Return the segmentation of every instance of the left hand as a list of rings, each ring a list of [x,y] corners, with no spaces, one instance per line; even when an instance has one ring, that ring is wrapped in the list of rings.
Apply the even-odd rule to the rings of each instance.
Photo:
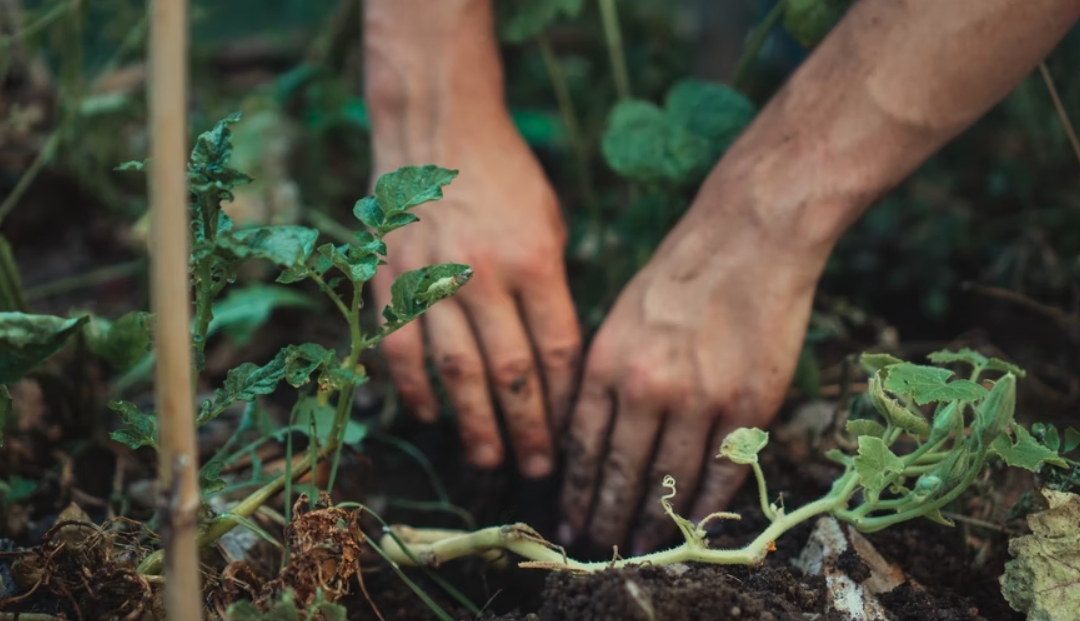
[[[635,556],[657,548],[677,530],[658,500],[666,491],[660,483],[670,473],[677,482],[678,494],[672,501],[675,511],[695,521],[724,508],[745,477],[746,469],[715,457],[723,437],[738,426],[765,427],[771,422],[789,386],[808,320],[814,289],[825,258],[796,252],[784,232],[763,230],[744,199],[743,182],[712,181],[683,221],[670,234],[652,260],[626,287],[592,344],[568,436],[566,477],[562,497],[563,520],[558,537],[567,544],[583,533],[598,546],[624,545],[632,530],[630,550]]]

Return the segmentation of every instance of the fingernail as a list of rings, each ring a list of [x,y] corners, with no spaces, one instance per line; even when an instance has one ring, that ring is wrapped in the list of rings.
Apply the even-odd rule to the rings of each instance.
[[[491,468],[497,466],[500,460],[499,451],[495,446],[488,444],[477,447],[471,454],[471,461],[477,466],[483,468]]]
[[[522,467],[522,471],[525,476],[532,478],[540,478],[548,475],[551,470],[551,460],[546,454],[538,453],[530,456],[524,460]]]
[[[572,544],[576,538],[573,527],[568,523],[563,522],[557,529],[557,537],[561,545],[568,546]]]

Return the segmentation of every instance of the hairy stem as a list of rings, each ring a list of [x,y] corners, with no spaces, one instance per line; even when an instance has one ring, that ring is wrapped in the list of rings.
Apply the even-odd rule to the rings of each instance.
[[[756,461],[751,464],[757,483],[762,512],[770,520],[776,520],[776,513],[771,506],[769,500],[766,483],[763,472],[759,464]]]

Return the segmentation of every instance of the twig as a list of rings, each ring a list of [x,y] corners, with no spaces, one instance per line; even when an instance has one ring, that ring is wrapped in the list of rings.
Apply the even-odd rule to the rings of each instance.
[[[188,0],[153,0],[150,5],[151,17],[149,103],[151,127],[150,198],[152,232],[151,293],[158,331],[155,387],[160,425],[159,512],[164,553],[165,607],[169,621],[197,621],[202,619],[199,556],[196,535],[200,507],[193,399],[188,276],[189,271],[187,166]]]
[[[970,282],[965,282],[961,285],[963,290],[972,291],[979,294],[1012,302],[1056,320],[1060,325],[1074,327],[1080,326],[1080,316],[1069,313],[1061,309],[1041,303],[1016,292],[1001,288],[988,286]]]
[[[626,65],[617,9],[615,0],[598,0],[602,19],[604,34],[617,91],[619,98],[623,100],[630,98],[631,92],[628,72]]]
[[[745,50],[738,60],[731,82],[735,88],[740,88],[752,64],[767,39],[769,33],[782,16],[789,0],[778,0],[774,6],[755,30]]]
[[[1070,142],[1075,154],[1080,162],[1080,142],[1056,88],[1051,75],[1045,63],[1043,61],[1039,66],[1041,74],[1047,87],[1056,110]]]
[[[139,259],[129,262],[108,266],[82,274],[65,278],[27,289],[25,295],[28,300],[34,300],[69,291],[98,285],[137,274],[145,267],[147,263],[145,259]]]

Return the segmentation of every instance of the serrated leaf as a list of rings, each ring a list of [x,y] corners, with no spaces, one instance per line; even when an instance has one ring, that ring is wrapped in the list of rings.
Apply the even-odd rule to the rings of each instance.
[[[906,362],[889,367],[884,382],[884,388],[895,394],[910,396],[917,404],[922,405],[936,401],[961,401],[974,402],[988,394],[986,389],[976,383],[962,379],[949,382],[948,380],[953,374],[951,370],[912,364]]]
[[[300,387],[308,382],[312,373],[326,368],[330,365],[336,364],[337,356],[334,351],[313,343],[307,343],[300,345],[291,345],[284,349],[285,359],[285,368],[284,379],[294,387]]]
[[[853,465],[860,478],[864,488],[876,492],[884,490],[890,478],[904,471],[904,462],[892,452],[882,439],[869,436],[859,436],[858,454],[853,461]]]
[[[863,353],[859,360],[862,367],[870,376],[889,366],[902,363],[904,361],[886,353]]]
[[[1037,471],[1041,464],[1046,463],[1061,467],[1067,467],[1067,462],[1047,447],[1040,443],[1022,426],[1014,424],[1012,428],[1015,438],[1015,442],[1006,434],[999,434],[990,444],[990,449],[1004,460],[1009,466],[1023,468],[1032,472]]]
[[[958,362],[963,362],[975,367],[983,367],[988,363],[989,359],[982,354],[969,348],[963,348],[957,351],[947,350],[936,351],[928,355],[928,359],[936,364],[950,364]]]
[[[458,174],[457,170],[446,169],[431,165],[423,166],[405,166],[393,172],[381,175],[375,183],[374,194],[379,206],[389,218],[398,212],[407,210],[425,203],[441,199],[443,195],[442,188],[450,183]]]
[[[1076,528],[1080,520],[1080,495],[1043,489],[1042,493],[1048,502],[1048,510],[1029,515],[1027,519],[1032,533],[1012,539],[1009,543],[1009,553],[1015,558],[1006,563],[1004,574],[1000,578],[1003,596],[1014,610],[1026,614],[1030,621],[1075,621],[1080,605],[1080,531]]]
[[[440,300],[450,297],[472,277],[472,270],[468,266],[459,264],[440,264],[406,272],[397,278],[391,286],[391,296],[390,317],[384,312],[384,316],[392,323],[397,323],[410,321],[424,312]]]
[[[1062,453],[1069,453],[1076,449],[1080,444],[1080,431],[1072,427],[1067,427],[1064,433],[1064,440]]]
[[[219,492],[226,487],[226,482],[220,478],[220,474],[225,464],[222,460],[213,459],[205,464],[201,469],[199,473],[199,488],[204,495]]]
[[[885,432],[885,427],[876,421],[868,419],[859,419],[855,420],[849,420],[846,424],[846,431],[850,434],[856,436],[866,436],[882,438]]]
[[[521,43],[530,39],[541,33],[552,25],[560,16],[575,17],[580,14],[584,4],[584,0],[521,0],[514,3],[513,12],[506,20],[501,30],[501,38],[505,41],[512,43]]]
[[[665,111],[650,102],[635,100],[623,100],[611,110],[601,141],[602,152],[609,166],[622,177],[645,184],[666,183],[678,186],[688,183],[695,172],[702,170],[710,159],[710,147],[707,140],[694,134],[671,119]]]
[[[60,351],[71,336],[91,319],[88,315],[70,319],[46,315],[38,315],[15,312],[2,312],[0,316],[0,384],[12,384],[17,382],[28,372],[44,362]]]
[[[125,445],[134,450],[144,446],[149,446],[157,450],[158,424],[154,415],[144,413],[134,404],[124,401],[113,401],[108,404],[109,408],[117,413],[125,426],[111,433],[112,439]]]
[[[327,259],[332,265],[343,273],[349,281],[356,283],[363,283],[369,281],[375,276],[380,261],[377,255],[349,245],[334,246],[333,244],[325,244],[318,248],[319,254]]]
[[[757,463],[758,459],[758,454],[768,443],[769,434],[761,429],[744,427],[735,430],[728,434],[722,442],[718,457],[725,457],[735,463],[743,465]]]
[[[739,91],[727,85],[693,78],[679,81],[668,91],[665,104],[669,117],[695,135],[705,139],[709,143],[710,156],[707,165],[711,166],[753,120],[756,114],[755,107],[748,98]]]
[[[257,330],[268,320],[275,309],[289,307],[299,307],[319,310],[320,305],[308,295],[296,289],[262,284],[257,284],[232,291],[213,306],[213,319],[209,326],[207,337],[222,331],[238,346],[242,347],[248,345]]]
[[[207,242],[198,246],[193,253],[197,261],[211,253],[216,254],[230,264],[253,258],[263,259],[285,268],[301,265],[313,252],[318,235],[318,230],[306,227],[286,225],[249,228],[220,235],[212,246]]]
[[[868,383],[868,393],[875,408],[883,418],[897,427],[912,434],[919,436],[926,436],[930,434],[931,427],[927,420],[920,414],[910,410],[885,393],[879,371]]]
[[[123,315],[113,323],[103,322],[99,325],[105,330],[93,332],[88,340],[89,348],[93,354],[103,359],[117,371],[125,373],[153,351],[152,324],[153,314],[143,311],[135,311]]]

